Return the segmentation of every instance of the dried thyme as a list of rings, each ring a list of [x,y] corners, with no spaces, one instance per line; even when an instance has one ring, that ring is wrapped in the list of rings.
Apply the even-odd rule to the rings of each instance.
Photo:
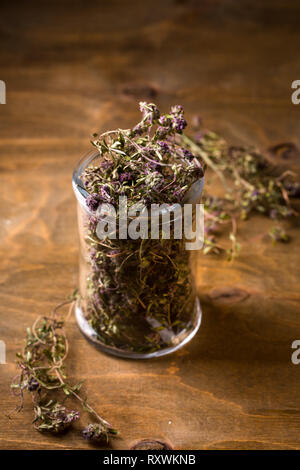
[[[170,345],[174,337],[189,327],[194,306],[193,288],[190,281],[187,255],[182,246],[182,240],[171,239],[145,240],[99,240],[96,233],[97,218],[96,211],[101,203],[106,202],[117,205],[119,196],[127,196],[129,206],[141,201],[147,206],[153,203],[181,203],[193,183],[203,176],[203,166],[218,175],[224,187],[224,195],[220,198],[205,192],[203,198],[205,206],[205,231],[204,254],[227,252],[228,258],[233,259],[241,251],[236,232],[239,220],[246,220],[255,212],[269,217],[275,224],[270,229],[271,240],[285,242],[289,239],[279,221],[297,215],[289,200],[300,195],[300,185],[291,171],[275,176],[266,157],[255,149],[243,147],[231,147],[222,138],[211,132],[203,132],[192,138],[182,133],[186,126],[182,106],[172,107],[169,113],[162,115],[154,104],[141,103],[142,120],[132,129],[111,131],[101,135],[94,135],[92,143],[99,153],[101,164],[87,168],[83,176],[83,184],[89,195],[85,201],[89,212],[85,219],[85,238],[88,248],[89,275],[87,279],[86,316],[102,342],[111,346],[139,352],[152,352]],[[18,356],[19,373],[12,385],[13,391],[22,400],[18,410],[22,408],[25,390],[31,395],[34,409],[34,425],[37,430],[58,433],[64,431],[80,418],[79,411],[65,407],[66,400],[75,399],[97,421],[85,427],[81,436],[91,441],[104,441],[117,433],[81,396],[81,383],[72,385],[66,375],[65,364],[68,352],[68,343],[64,330],[65,321],[57,313],[63,302],[49,317],[40,317],[28,331],[25,349]],[[230,249],[226,250],[218,240],[223,226],[229,226]]]
[[[203,254],[213,253],[217,254],[226,251],[229,259],[236,257],[242,247],[237,240],[237,228],[239,220],[247,220],[256,212],[269,218],[272,222],[269,234],[274,242],[278,241],[285,242],[289,241],[289,237],[281,224],[283,220],[298,215],[291,205],[291,198],[300,197],[300,185],[293,172],[287,171],[278,175],[266,156],[253,147],[239,147],[229,146],[227,142],[215,133],[198,129],[194,138],[182,134],[182,141],[205,165],[208,171],[214,173],[219,177],[224,189],[223,197],[217,197],[205,190],[202,199],[205,206],[205,236]],[[229,237],[232,246],[227,250],[222,246],[219,240],[225,225],[230,226]]]
[[[71,299],[64,302],[56,307],[50,316],[44,316],[37,318],[32,327],[27,329],[26,343],[23,352],[17,354],[17,363],[20,373],[15,377],[11,386],[14,394],[20,398],[20,404],[16,411],[21,411],[23,406],[25,390],[31,395],[34,412],[34,426],[38,431],[58,434],[66,430],[75,422],[81,418],[78,410],[69,410],[64,403],[72,398],[79,402],[81,406],[96,422],[87,426],[83,431],[83,437],[88,439],[87,432],[93,426],[97,431],[97,440],[108,441],[109,437],[114,435],[118,432],[94,410],[81,395],[80,391],[83,381],[73,385],[69,380],[66,371],[65,362],[67,358],[69,349],[68,342],[64,328],[65,320],[58,315],[58,310],[66,304],[70,304],[70,314],[77,295],[73,295]]]
[[[82,178],[85,189],[89,194],[85,202],[90,212],[85,218],[85,238],[88,248],[88,260],[90,267],[85,298],[86,304],[86,317],[97,334],[99,340],[106,345],[136,352],[153,352],[169,346],[180,333],[191,327],[194,309],[194,296],[189,274],[188,256],[183,247],[182,240],[175,239],[171,230],[170,239],[164,239],[160,228],[159,239],[122,239],[118,236],[114,239],[99,240],[96,233],[97,221],[96,211],[101,203],[109,203],[115,207],[117,214],[119,210],[118,203],[120,196],[127,196],[128,208],[139,202],[148,207],[152,204],[173,203],[182,203],[186,194],[193,184],[203,176],[203,170],[200,161],[182,142],[181,135],[186,125],[182,106],[173,106],[168,114],[161,114],[155,104],[141,102],[142,120],[132,129],[123,130],[119,129],[94,136],[92,143],[99,153],[100,163],[86,168]]]

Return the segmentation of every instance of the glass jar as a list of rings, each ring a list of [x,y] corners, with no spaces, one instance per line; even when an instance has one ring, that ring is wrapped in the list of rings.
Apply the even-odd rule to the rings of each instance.
[[[159,208],[157,213],[146,214],[149,231],[155,215],[159,220],[158,230],[154,239],[149,232],[149,238],[102,239],[97,236],[98,213],[92,212],[85,202],[89,195],[85,189],[81,179],[84,170],[91,165],[96,166],[101,163],[99,152],[91,152],[80,160],[73,173],[73,188],[77,199],[80,246],[79,287],[81,296],[76,307],[76,318],[81,332],[104,352],[121,357],[141,359],[161,356],[176,351],[193,338],[200,326],[202,314],[191,273],[190,251],[186,249],[186,239],[175,237],[175,226],[179,216],[173,206]],[[192,205],[193,215],[202,193],[204,178],[200,178],[189,190],[183,202]],[[169,216],[171,221],[167,230],[168,219],[162,216]],[[182,211],[180,217],[183,228]]]

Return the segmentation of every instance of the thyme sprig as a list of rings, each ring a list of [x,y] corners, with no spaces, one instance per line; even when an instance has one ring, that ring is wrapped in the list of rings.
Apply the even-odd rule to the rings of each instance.
[[[68,410],[65,405],[66,400],[72,398],[79,402],[84,411],[88,412],[96,421],[83,430],[83,437],[88,438],[87,429],[97,429],[97,440],[107,440],[117,432],[107,421],[103,419],[81,394],[82,381],[73,385],[69,379],[66,370],[66,361],[69,350],[69,345],[65,329],[65,323],[70,315],[77,297],[77,291],[70,298],[57,306],[49,316],[41,316],[37,318],[31,328],[27,328],[27,337],[23,351],[17,354],[17,364],[19,371],[11,386],[14,394],[20,398],[20,403],[16,410],[20,412],[23,408],[25,390],[31,395],[34,413],[34,426],[37,430],[42,432],[46,431],[56,434],[64,431],[80,418],[80,413],[76,410]],[[69,303],[69,312],[65,319],[58,313],[61,308]],[[92,440],[96,440],[94,435]]]

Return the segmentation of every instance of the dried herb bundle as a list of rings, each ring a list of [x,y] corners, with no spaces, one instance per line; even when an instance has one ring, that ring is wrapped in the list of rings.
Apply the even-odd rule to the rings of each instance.
[[[84,438],[101,441],[107,441],[109,437],[114,435],[118,432],[94,410],[80,394],[80,390],[83,382],[72,385],[66,374],[65,362],[68,354],[68,342],[64,328],[66,322],[58,314],[58,310],[66,304],[70,304],[70,314],[77,294],[74,294],[71,299],[64,302],[55,308],[50,316],[45,316],[37,318],[32,327],[27,329],[27,338],[23,352],[17,354],[17,364],[20,372],[14,379],[11,387],[15,395],[20,397],[20,404],[17,410],[22,410],[25,390],[31,395],[34,411],[34,426],[39,431],[57,434],[64,431],[80,418],[80,413],[76,410],[69,410],[65,405],[66,400],[73,398],[80,403],[81,407],[97,421],[87,426],[82,433]]]

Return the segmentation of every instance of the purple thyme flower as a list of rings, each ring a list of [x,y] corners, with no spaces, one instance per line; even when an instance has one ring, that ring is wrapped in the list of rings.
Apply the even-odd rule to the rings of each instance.
[[[129,172],[125,172],[120,174],[119,180],[121,183],[125,181],[131,181],[132,179],[132,174]]]
[[[172,123],[172,126],[175,131],[179,133],[183,131],[183,129],[187,126],[187,122],[186,121],[183,117],[179,117],[175,116]]]
[[[107,202],[111,202],[110,189],[111,188],[107,185],[103,185],[100,190],[102,200],[103,200]]]
[[[172,127],[174,131],[180,134],[183,130],[187,125],[186,121],[183,116],[183,107],[180,105],[176,105],[171,108],[171,114],[173,115],[172,122]]]
[[[96,193],[93,193],[86,198],[86,204],[89,209],[94,212],[97,210],[102,199],[100,195]]]
[[[56,403],[51,410],[47,414],[47,418],[51,424],[51,428],[52,432],[58,433],[63,431],[71,425],[72,423],[80,418],[79,412],[74,410],[69,411],[68,409],[58,403]]]
[[[192,159],[194,158],[194,156],[188,149],[184,149],[183,147],[182,151],[185,158]]]
[[[140,107],[140,111],[141,111],[143,115],[143,119],[150,124],[151,124],[160,117],[160,112],[156,105],[153,103],[139,102]]]
[[[180,105],[175,105],[171,107],[171,114],[178,115],[176,114],[181,114],[182,116],[183,112],[183,107]]]
[[[101,165],[101,168],[105,170],[111,168],[113,166],[113,162],[106,160],[105,160],[101,163],[100,167]]]
[[[171,119],[165,116],[161,116],[159,120],[159,124],[163,126],[164,127],[170,127],[171,125]]]
[[[159,168],[159,164],[158,164],[154,162],[149,162],[149,165],[152,170],[158,170]]]
[[[78,411],[72,410],[68,412],[67,412],[64,417],[64,423],[66,424],[70,424],[75,421],[79,419],[80,417],[80,413]]]
[[[160,147],[161,153],[164,154],[169,152],[170,150],[170,149],[167,143],[163,141],[159,141],[157,142]]]
[[[91,216],[89,220],[89,229],[93,231],[95,231],[97,227],[97,225],[99,221],[97,217],[93,216]]]
[[[148,112],[147,107],[147,103],[145,102],[139,102],[139,108],[142,114],[144,115]]]
[[[100,441],[107,440],[107,432],[103,426],[95,423],[96,424],[90,424],[83,429],[82,434],[83,438],[84,438],[91,441]]]
[[[147,162],[144,166],[145,170],[145,174],[153,173],[152,172],[153,170],[157,170],[159,169],[159,165],[153,161],[153,162],[151,161]]]
[[[169,129],[165,127],[159,126],[156,131],[156,134],[159,139],[163,139],[168,134],[169,130]]]
[[[30,392],[34,391],[38,389],[40,384],[39,383],[35,378],[31,377],[29,381],[28,380],[28,385],[27,387]]]

